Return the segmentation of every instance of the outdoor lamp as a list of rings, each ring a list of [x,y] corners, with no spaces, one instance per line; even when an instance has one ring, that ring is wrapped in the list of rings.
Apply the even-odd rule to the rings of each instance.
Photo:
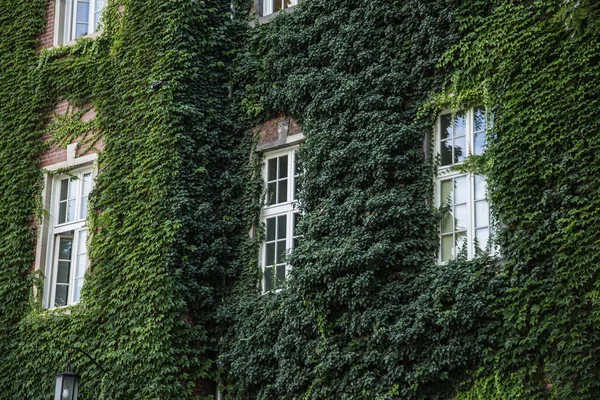
[[[81,378],[76,374],[69,371],[69,363],[67,363],[67,371],[56,375],[56,384],[55,389],[54,400],[77,400],[78,396],[79,379]]]
[[[105,374],[106,371],[93,357],[83,350],[77,347],[70,346],[68,349],[66,367],[66,372],[61,373],[56,375],[56,383],[54,395],[54,400],[78,400],[78,395],[80,376],[77,374],[72,372],[70,367],[72,351],[74,350],[84,355],[89,359]]]

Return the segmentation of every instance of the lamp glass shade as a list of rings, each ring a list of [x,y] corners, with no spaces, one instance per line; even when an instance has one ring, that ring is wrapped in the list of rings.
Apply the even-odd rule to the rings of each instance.
[[[78,396],[79,376],[76,374],[69,372],[64,372],[57,375],[56,378],[56,384],[55,389],[54,400],[77,400]]]

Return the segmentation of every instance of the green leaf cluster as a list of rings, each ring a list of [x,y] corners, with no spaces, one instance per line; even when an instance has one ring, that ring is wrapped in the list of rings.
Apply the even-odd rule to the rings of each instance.
[[[53,391],[54,375],[63,369],[67,346],[79,346],[106,367],[106,374],[75,354],[72,367],[82,375],[81,399],[200,399],[213,394],[217,377],[216,353],[219,323],[218,305],[231,287],[236,269],[230,266],[242,242],[242,217],[237,206],[244,192],[250,136],[246,136],[229,90],[237,36],[247,28],[246,21],[231,20],[230,3],[218,1],[157,1],[127,0],[110,2],[103,13],[103,32],[97,39],[82,39],[74,45],[39,51],[38,39],[45,27],[46,1],[3,1],[0,6],[0,93],[5,100],[0,106],[0,179],[3,238],[0,244],[0,383],[5,398],[48,399]],[[39,166],[40,156],[47,147],[41,137],[49,130],[54,143],[64,146],[81,139],[92,129],[92,141],[101,140],[103,148],[98,161],[98,175],[90,202],[89,232],[93,232],[88,248],[91,260],[80,304],[56,311],[39,309],[40,288],[32,295],[36,277],[28,272],[34,261],[37,215],[41,215],[42,172]],[[83,111],[66,116],[53,116],[53,110],[61,100]],[[98,114],[92,123],[83,123],[78,117],[92,106]]]

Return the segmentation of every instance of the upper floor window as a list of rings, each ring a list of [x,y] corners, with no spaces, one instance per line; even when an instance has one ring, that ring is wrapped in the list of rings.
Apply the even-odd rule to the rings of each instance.
[[[263,16],[275,13],[287,8],[293,7],[293,6],[297,5],[299,0],[263,0]]]
[[[88,35],[98,30],[101,14],[107,0],[58,0],[56,3],[56,26],[57,44],[65,43],[83,36]]]
[[[452,170],[451,167],[462,163],[469,154],[481,155],[485,149],[487,132],[491,122],[485,109],[481,107],[455,113],[442,113],[438,120],[436,144],[441,163],[436,180],[436,194],[438,206],[446,205],[450,208],[443,218],[440,229],[440,242],[439,261],[444,262],[456,257],[461,250],[466,250],[468,258],[474,257],[478,248],[482,251],[492,251],[491,238],[493,232],[485,178],[479,175]]]
[[[262,221],[266,227],[265,241],[262,245],[261,254],[261,264],[263,272],[263,292],[281,289],[283,285],[291,267],[286,261],[287,253],[296,246],[298,238],[297,233],[297,228],[301,215],[297,208],[298,190],[297,179],[300,174],[300,167],[298,161],[297,148],[273,152],[266,154],[265,167],[263,176],[266,190],[266,203],[263,209]]]
[[[93,185],[92,172],[89,168],[72,174],[58,177],[54,182],[51,194],[51,208],[50,217],[51,225],[50,244],[48,253],[49,275],[51,281],[50,292],[50,307],[61,307],[77,303],[80,299],[81,291],[85,272],[89,263],[87,255],[87,230],[86,221],[88,210],[88,198]]]

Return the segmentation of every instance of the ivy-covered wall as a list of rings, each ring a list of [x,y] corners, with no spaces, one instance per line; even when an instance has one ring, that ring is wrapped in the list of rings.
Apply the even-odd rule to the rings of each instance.
[[[82,374],[81,399],[197,399],[213,395],[217,383],[231,399],[594,399],[598,390],[598,244],[597,136],[598,124],[598,5],[583,1],[459,1],[307,0],[263,26],[249,23],[253,1],[185,0],[111,0],[103,14],[103,34],[71,46],[39,51],[39,42],[46,28],[47,0],[3,0],[0,9],[0,209],[0,387],[5,398],[49,399],[69,344],[85,349],[106,367],[106,375],[84,358],[74,355],[73,368]],[[486,104],[496,116],[486,155],[466,164],[488,178],[493,209],[498,219],[502,261],[483,255],[469,261],[462,256],[446,265],[436,265],[440,215],[433,201],[433,181],[437,160],[430,150],[435,114],[439,109]],[[90,202],[91,262],[80,304],[51,312],[40,307],[41,273],[32,271],[37,228],[44,221],[41,160],[48,131],[55,145],[64,146],[85,136],[87,146],[102,138],[96,185]],[[283,292],[261,295],[258,257],[263,228],[259,222],[262,202],[261,155],[255,151],[255,126],[282,115],[299,122],[303,129],[300,243],[291,256],[292,276]],[[66,103],[75,108],[96,110],[92,123],[81,123],[78,115],[54,117],[55,105]]]
[[[103,34],[98,38],[81,40],[76,45],[37,52],[37,40],[45,28],[46,1],[2,2],[0,16],[2,71],[0,88],[7,102],[2,103],[2,202],[4,231],[1,280],[0,383],[3,398],[48,399],[53,395],[54,375],[64,369],[67,346],[81,347],[105,366],[106,374],[75,352],[72,368],[82,375],[81,399],[189,399],[214,395],[217,306],[234,273],[228,267],[237,250],[241,223],[235,206],[243,189],[239,163],[247,160],[247,152],[242,153],[240,133],[227,91],[237,31],[247,23],[231,20],[230,3],[218,1],[110,1],[103,13]],[[39,167],[41,154],[48,147],[42,140],[45,130],[51,129],[53,142],[65,146],[93,126],[96,139],[102,138],[104,149],[98,159],[99,172],[90,204],[89,230],[94,233],[89,246],[91,265],[87,273],[82,302],[72,307],[51,311],[40,309],[39,296],[31,297],[36,274],[27,274],[33,264],[36,220],[41,223],[42,171]],[[54,107],[63,100],[75,107],[93,106],[97,114],[92,125],[81,126],[75,115],[50,124]]]

